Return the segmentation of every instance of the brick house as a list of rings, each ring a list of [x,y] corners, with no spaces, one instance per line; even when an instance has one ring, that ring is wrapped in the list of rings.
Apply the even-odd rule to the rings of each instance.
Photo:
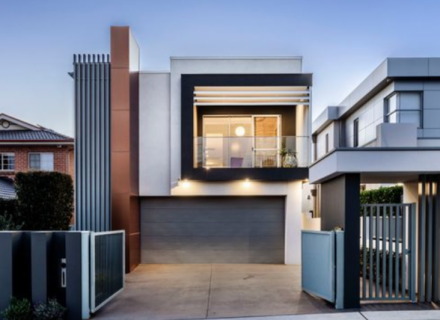
[[[17,172],[24,172],[32,170],[54,171],[69,174],[73,177],[74,160],[74,139],[38,125],[33,125],[5,114],[0,114],[0,183],[2,187],[0,190],[0,198],[8,198],[13,197],[13,180]]]

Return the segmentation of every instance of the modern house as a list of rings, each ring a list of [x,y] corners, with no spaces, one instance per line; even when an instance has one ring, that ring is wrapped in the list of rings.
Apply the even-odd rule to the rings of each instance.
[[[51,130],[38,125],[34,125],[5,114],[0,114],[0,186],[0,198],[11,198],[15,197],[13,182],[14,177],[17,172],[24,172],[33,170],[56,171],[69,174],[73,177],[73,152],[74,140],[71,138]]]
[[[74,68],[76,117],[77,229],[95,230],[126,229],[127,270],[131,270],[140,263],[300,263],[300,242],[303,214],[313,210],[313,197],[307,181],[310,156],[311,100],[312,74],[302,73],[302,59],[298,57],[255,57],[241,58],[171,57],[169,71],[143,71],[139,69],[140,51],[128,27],[111,27],[111,57],[99,55],[80,55],[75,57]]]
[[[412,254],[417,272],[417,289],[419,301],[438,301],[439,295],[440,215],[438,186],[440,174],[440,58],[388,58],[381,64],[338,106],[328,107],[313,123],[313,159],[310,169],[310,183],[319,185],[317,194],[321,209],[321,230],[331,230],[337,226],[344,227],[346,238],[346,265],[348,270],[355,270],[352,275],[353,293],[359,292],[359,240],[361,234],[368,232],[359,222],[359,184],[402,184],[404,191],[404,203],[415,203],[415,213],[390,213],[389,207],[375,208],[375,215],[394,216],[389,224],[397,223],[395,229],[385,230],[390,226],[380,223],[369,231],[382,228],[384,235],[393,234],[389,238],[400,237],[400,245],[389,244],[386,249],[399,252],[399,246],[403,247],[402,254]],[[399,236],[399,231],[416,241],[415,250],[405,250],[405,236]],[[416,225],[411,233],[405,225],[406,214],[414,217]]]
[[[311,124],[311,103],[312,75],[302,72],[302,59],[297,57],[242,58],[171,57],[168,71],[140,71],[140,50],[128,27],[111,27],[111,55],[75,55],[74,62],[76,137],[75,141],[76,205],[76,229],[100,231],[123,229],[126,233],[126,270],[131,272],[139,263],[256,263],[301,264],[302,229],[320,230],[330,241],[328,256],[329,292],[334,302],[335,291],[332,283],[339,283],[344,308],[358,308],[361,300],[416,301],[416,291],[420,301],[437,301],[439,297],[440,195],[437,191],[440,170],[440,58],[387,59],[338,106],[329,107]],[[360,184],[404,184],[404,204],[360,204]],[[334,230],[342,230],[344,234],[338,252],[339,277],[335,279],[334,265]]]

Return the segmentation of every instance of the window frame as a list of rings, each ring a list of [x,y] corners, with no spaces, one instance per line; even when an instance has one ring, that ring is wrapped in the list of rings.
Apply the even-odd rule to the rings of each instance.
[[[384,117],[385,123],[394,123],[389,121],[392,114],[396,114],[396,118],[402,112],[419,112],[419,123],[417,129],[423,129],[423,91],[396,91],[385,97],[384,105]],[[413,93],[419,96],[420,105],[420,109],[400,109],[400,101],[401,95],[406,93]],[[389,99],[396,95],[396,108],[393,112],[389,112]],[[400,123],[400,117],[398,117],[396,123]]]
[[[359,117],[355,119],[354,118],[353,125],[353,147],[357,148],[358,146],[359,148]]]
[[[51,172],[55,171],[55,156],[54,152],[29,152],[28,155],[28,169],[31,171],[44,171]],[[52,170],[42,170],[41,167],[41,155],[43,154],[52,154]],[[31,155],[40,155],[40,159],[39,164],[40,162],[40,168],[36,169],[35,168],[31,168],[30,163],[31,165],[31,159],[30,161]]]
[[[15,171],[15,153],[13,152],[0,152],[0,172],[11,172]],[[5,155],[9,156],[13,156],[14,160],[14,164],[12,169],[4,169],[3,164],[3,158]]]

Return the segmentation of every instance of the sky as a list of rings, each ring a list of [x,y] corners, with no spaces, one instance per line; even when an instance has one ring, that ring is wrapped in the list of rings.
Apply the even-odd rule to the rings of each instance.
[[[327,105],[337,105],[369,74],[387,57],[440,57],[440,0],[308,0],[115,0],[0,0],[0,111],[32,123],[39,124],[70,136],[74,136],[73,82],[66,72],[72,71],[72,58],[74,53],[109,53],[110,25],[129,25],[141,49],[141,70],[169,70],[169,56],[303,56],[303,72],[313,73],[313,115],[314,119]]]

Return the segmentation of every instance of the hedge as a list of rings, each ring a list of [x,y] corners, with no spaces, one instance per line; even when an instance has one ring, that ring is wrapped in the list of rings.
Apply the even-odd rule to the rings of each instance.
[[[22,224],[22,229],[27,230],[68,230],[73,210],[73,182],[69,175],[56,172],[46,172],[37,171],[33,172],[21,172],[16,174],[15,179],[15,185],[17,197],[17,223]]]
[[[375,283],[377,276],[379,276],[379,283],[383,285],[383,259],[384,251],[382,250],[379,251],[379,263],[380,273],[381,274],[377,275],[377,270],[378,266],[377,265],[376,256],[377,252],[375,248],[366,248],[366,279],[369,279]],[[390,251],[385,252],[386,258],[386,286],[389,286],[390,265],[389,261],[390,257]],[[392,258],[393,266],[392,264],[393,281],[395,281],[395,266],[397,253],[392,251]],[[360,277],[363,277],[363,249],[364,248],[360,247]],[[399,272],[401,272],[403,261],[403,255],[399,252]],[[402,287],[402,278],[400,275],[399,280],[399,289],[403,288]],[[370,265],[370,253],[374,254],[373,255],[372,259],[373,261],[373,266]],[[370,268],[372,268],[373,279],[370,279]],[[393,284],[393,289],[394,291],[395,284]]]
[[[382,187],[378,189],[371,190],[361,191],[360,196],[360,200],[361,204],[374,204],[397,203],[401,203],[403,194],[403,186],[393,186],[391,187]]]

